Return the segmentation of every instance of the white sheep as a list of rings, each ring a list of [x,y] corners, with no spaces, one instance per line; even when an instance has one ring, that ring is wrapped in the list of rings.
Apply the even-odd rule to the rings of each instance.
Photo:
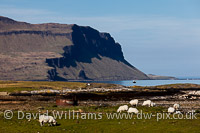
[[[132,100],[129,102],[133,107],[134,105],[137,106],[138,104],[138,100],[136,99]]]
[[[46,123],[49,123],[51,125],[49,126],[56,125],[56,120],[51,116],[40,115],[39,118],[40,125],[43,126],[45,122]]]
[[[180,108],[180,105],[176,103],[172,106],[176,109],[176,110]]]
[[[124,111],[127,111],[128,110],[128,106],[126,105],[122,105],[124,106],[120,106],[117,111],[118,112],[122,113],[120,112]]]
[[[147,100],[143,102],[142,106],[150,106],[148,107],[152,106],[152,107],[156,104],[154,103],[150,100]]]
[[[143,102],[142,106],[149,106],[150,108],[151,104],[151,100],[147,100]]]
[[[129,113],[133,113],[138,114],[139,111],[135,108],[130,107],[127,112]]]
[[[171,107],[168,108],[168,113],[174,113],[175,112],[175,108]]]

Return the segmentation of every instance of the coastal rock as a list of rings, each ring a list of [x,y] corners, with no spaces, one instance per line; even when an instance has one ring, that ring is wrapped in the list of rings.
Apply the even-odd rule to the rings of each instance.
[[[0,75],[0,80],[52,80],[56,81],[79,80],[119,80],[142,79],[150,79],[147,75],[140,71],[125,60],[122,51],[120,44],[115,42],[109,33],[102,33],[88,26],[79,26],[75,24],[70,25],[66,24],[49,23],[41,24],[31,24],[23,22],[19,22],[5,17],[0,17],[0,68],[1,66]]]
[[[176,77],[168,76],[161,76],[159,75],[149,74],[147,75],[150,79],[157,80],[177,80],[177,78]]]

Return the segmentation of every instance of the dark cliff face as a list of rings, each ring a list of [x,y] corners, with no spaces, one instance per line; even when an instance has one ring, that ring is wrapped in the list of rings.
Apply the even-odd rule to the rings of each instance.
[[[70,65],[75,66],[76,66],[76,62],[80,62],[91,63],[91,59],[94,58],[102,59],[101,58],[101,56],[106,57],[108,57],[114,60],[125,62],[124,57],[122,52],[121,47],[118,43],[115,43],[114,39],[107,33],[100,33],[96,30],[89,27],[82,27],[75,25],[71,28],[73,29],[72,36],[72,41],[74,45],[70,46],[67,46],[63,48],[64,50],[63,57],[58,60],[62,60],[56,66],[63,67],[69,67]]]
[[[64,47],[63,49],[64,49],[63,57],[59,58],[51,59],[47,59],[46,62],[47,62],[49,66],[55,68],[49,71],[51,81],[52,80],[61,80],[70,79],[70,77],[66,78],[65,78],[67,74],[72,73],[65,69],[71,67],[76,68],[77,72],[75,77],[75,80],[86,80],[90,79],[101,80],[113,80],[115,76],[120,80],[127,79],[125,78],[121,77],[118,71],[122,71],[120,69],[114,70],[115,75],[104,77],[99,73],[93,76],[88,67],[84,67],[84,64],[89,64],[92,66],[93,61],[91,60],[96,59],[102,61],[102,65],[104,63],[103,58],[107,58],[108,60],[112,60],[116,61],[115,63],[105,63],[108,75],[111,70],[112,72],[112,66],[113,64],[115,66],[113,67],[121,66],[121,63],[128,66],[127,72],[128,72],[130,68],[135,70],[138,71],[137,69],[127,62],[124,58],[121,47],[118,43],[116,43],[109,33],[101,33],[94,29],[90,27],[83,27],[76,25],[75,24],[72,28],[73,32],[72,33],[72,39],[73,45]],[[65,74],[58,73],[58,71],[65,71]],[[141,72],[140,72],[144,77],[144,79],[148,77]],[[127,75],[128,79],[132,79],[130,75]],[[101,68],[100,66],[95,66],[98,68],[102,69]],[[101,71],[105,71],[104,67]],[[133,79],[135,75],[132,75]],[[121,62],[117,64],[116,63],[117,62]],[[93,67],[90,69],[94,69]],[[123,68],[126,69],[126,67]],[[79,64],[82,63],[81,65]],[[137,73],[136,76],[137,78]]]
[[[5,59],[9,58],[11,62],[7,63],[8,67],[3,69],[2,72],[13,73],[6,75],[0,73],[1,79],[22,80],[114,80],[137,79],[149,79],[146,75],[134,67],[125,60],[122,51],[120,44],[116,43],[109,33],[102,33],[90,27],[84,27],[76,25],[46,24],[34,25],[22,22],[19,22],[5,18],[0,17],[0,25],[4,25],[4,28],[0,28],[0,48],[3,48],[0,51],[0,58]],[[0,61],[0,66],[6,66],[4,61]],[[15,63],[12,58],[14,56],[19,63]]]
[[[123,61],[124,59],[121,47],[118,43],[115,43],[114,39],[107,33],[100,33],[96,30],[91,28],[92,27],[82,27],[75,25],[71,28],[73,29],[72,36],[72,40],[74,44],[74,49],[79,50],[75,53],[73,53],[73,57],[75,57],[81,61],[84,61],[85,58],[82,56],[80,55],[85,55],[85,57],[89,57],[94,58],[92,57],[101,58],[98,56],[104,56],[109,57],[113,59]]]
[[[115,43],[114,39],[107,33],[101,33],[94,29],[90,27],[81,27],[75,24],[72,28],[73,32],[72,33],[72,40],[74,45],[70,46],[67,46],[63,48],[64,50],[63,57],[59,58],[51,59],[47,59],[46,62],[50,65],[48,66],[54,67],[54,69],[49,71],[51,81],[52,80],[65,80],[65,78],[63,78],[59,77],[56,68],[61,68],[68,67],[66,68],[73,67],[77,67],[77,63],[79,62],[86,63],[92,63],[92,58],[96,58],[100,60],[101,60],[102,57],[106,57],[119,61],[126,63],[122,52],[121,47],[118,43]],[[84,70],[80,70],[79,74],[77,79],[82,79],[86,80],[89,79],[86,75]]]

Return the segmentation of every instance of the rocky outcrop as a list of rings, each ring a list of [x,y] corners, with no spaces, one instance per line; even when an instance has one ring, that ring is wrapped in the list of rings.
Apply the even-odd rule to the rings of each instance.
[[[150,79],[155,80],[177,80],[177,78],[176,77],[168,76],[162,76],[150,74],[147,75]]]
[[[8,18],[0,17],[0,67],[2,68],[0,71],[0,79],[3,80],[117,80],[140,79],[149,79],[149,77],[134,67],[125,60],[122,51],[120,44],[116,43],[109,33],[102,33],[90,27],[85,27],[76,25],[58,24],[54,23],[40,24],[31,24],[23,22],[18,22]]]

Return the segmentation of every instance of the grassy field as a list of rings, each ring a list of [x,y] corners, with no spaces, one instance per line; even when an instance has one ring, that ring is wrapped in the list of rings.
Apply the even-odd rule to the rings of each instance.
[[[62,82],[56,81],[52,82],[46,81],[0,81],[0,92],[5,92],[3,91],[10,92],[28,91],[34,90],[47,89],[54,89],[58,90],[67,89],[76,89],[83,88],[83,89],[87,87],[86,83],[74,82]],[[101,87],[110,88],[118,86],[113,84],[99,83],[92,83],[90,87]]]
[[[39,133],[48,132],[53,132],[57,133],[62,132],[97,132],[95,133],[104,132],[199,132],[200,128],[200,118],[198,115],[198,119],[188,120],[184,119],[180,120],[172,119],[164,119],[157,121],[156,117],[152,117],[151,119],[137,119],[136,115],[131,119],[108,119],[105,113],[112,113],[116,112],[117,107],[101,107],[97,106],[89,107],[84,107],[78,106],[76,107],[53,107],[48,109],[52,110],[53,109],[66,111],[82,109],[85,112],[99,113],[103,113],[102,119],[68,119],[62,118],[64,119],[57,119],[58,126],[53,126],[51,127],[46,124],[45,126],[41,127],[39,124],[38,120],[31,119],[31,121],[26,120],[28,119],[17,120],[17,112],[14,113],[14,117],[12,119],[8,120],[4,118],[3,113],[1,114],[0,125],[0,131],[2,132],[11,133],[16,132],[21,133],[25,132],[34,133],[41,132]],[[160,107],[150,107],[152,108],[144,107],[138,107],[138,110],[142,110],[145,113],[161,113],[167,109]]]
[[[53,110],[60,111],[66,111],[68,112],[73,110],[77,111],[80,110],[84,111],[81,113],[91,113],[102,114],[102,118],[98,119],[80,119],[81,114],[79,112],[79,120],[76,114],[75,119],[71,119],[62,117],[62,119],[56,119],[59,125],[50,127],[46,124],[45,126],[41,127],[37,119],[32,118],[30,121],[24,118],[24,119],[17,120],[18,111],[14,110],[14,114],[12,119],[4,119],[4,111],[0,113],[0,133],[14,133],[12,132],[21,133],[45,133],[75,132],[85,133],[92,132],[96,133],[103,132],[112,132],[116,133],[121,132],[167,132],[200,132],[200,116],[198,113],[197,118],[199,119],[161,119],[157,121],[156,113],[160,113],[167,112],[167,108],[161,107],[143,107],[141,106],[137,107],[138,110],[143,112],[144,114],[151,113],[156,116],[152,116],[150,119],[140,118],[140,119],[135,115],[131,118],[126,119],[126,118],[117,119],[117,118],[112,119],[108,119],[107,114],[112,113],[116,113],[118,106],[112,106],[108,105],[96,106],[91,105],[89,106],[86,105],[82,106],[68,106],[62,107],[58,106],[54,103],[46,103],[43,107],[39,101],[36,105],[45,108],[40,112],[44,112],[49,109],[49,115],[53,115],[52,112]],[[15,92],[26,90],[27,91],[33,90],[48,89],[58,89],[56,90],[65,89],[72,89],[87,88],[86,83],[70,82],[49,82],[41,81],[43,82],[21,81],[0,81],[0,91]],[[96,87],[113,88],[118,85],[97,83],[93,83],[90,87]],[[181,88],[185,85],[179,84],[174,84],[176,85],[158,86],[158,89],[173,88]],[[30,111],[24,113],[38,113],[38,107],[34,108],[30,108]],[[185,88],[197,88],[200,86],[187,84]],[[140,90],[145,91],[149,87],[145,87]],[[8,106],[13,106],[12,104]],[[25,106],[24,104],[21,106]]]

